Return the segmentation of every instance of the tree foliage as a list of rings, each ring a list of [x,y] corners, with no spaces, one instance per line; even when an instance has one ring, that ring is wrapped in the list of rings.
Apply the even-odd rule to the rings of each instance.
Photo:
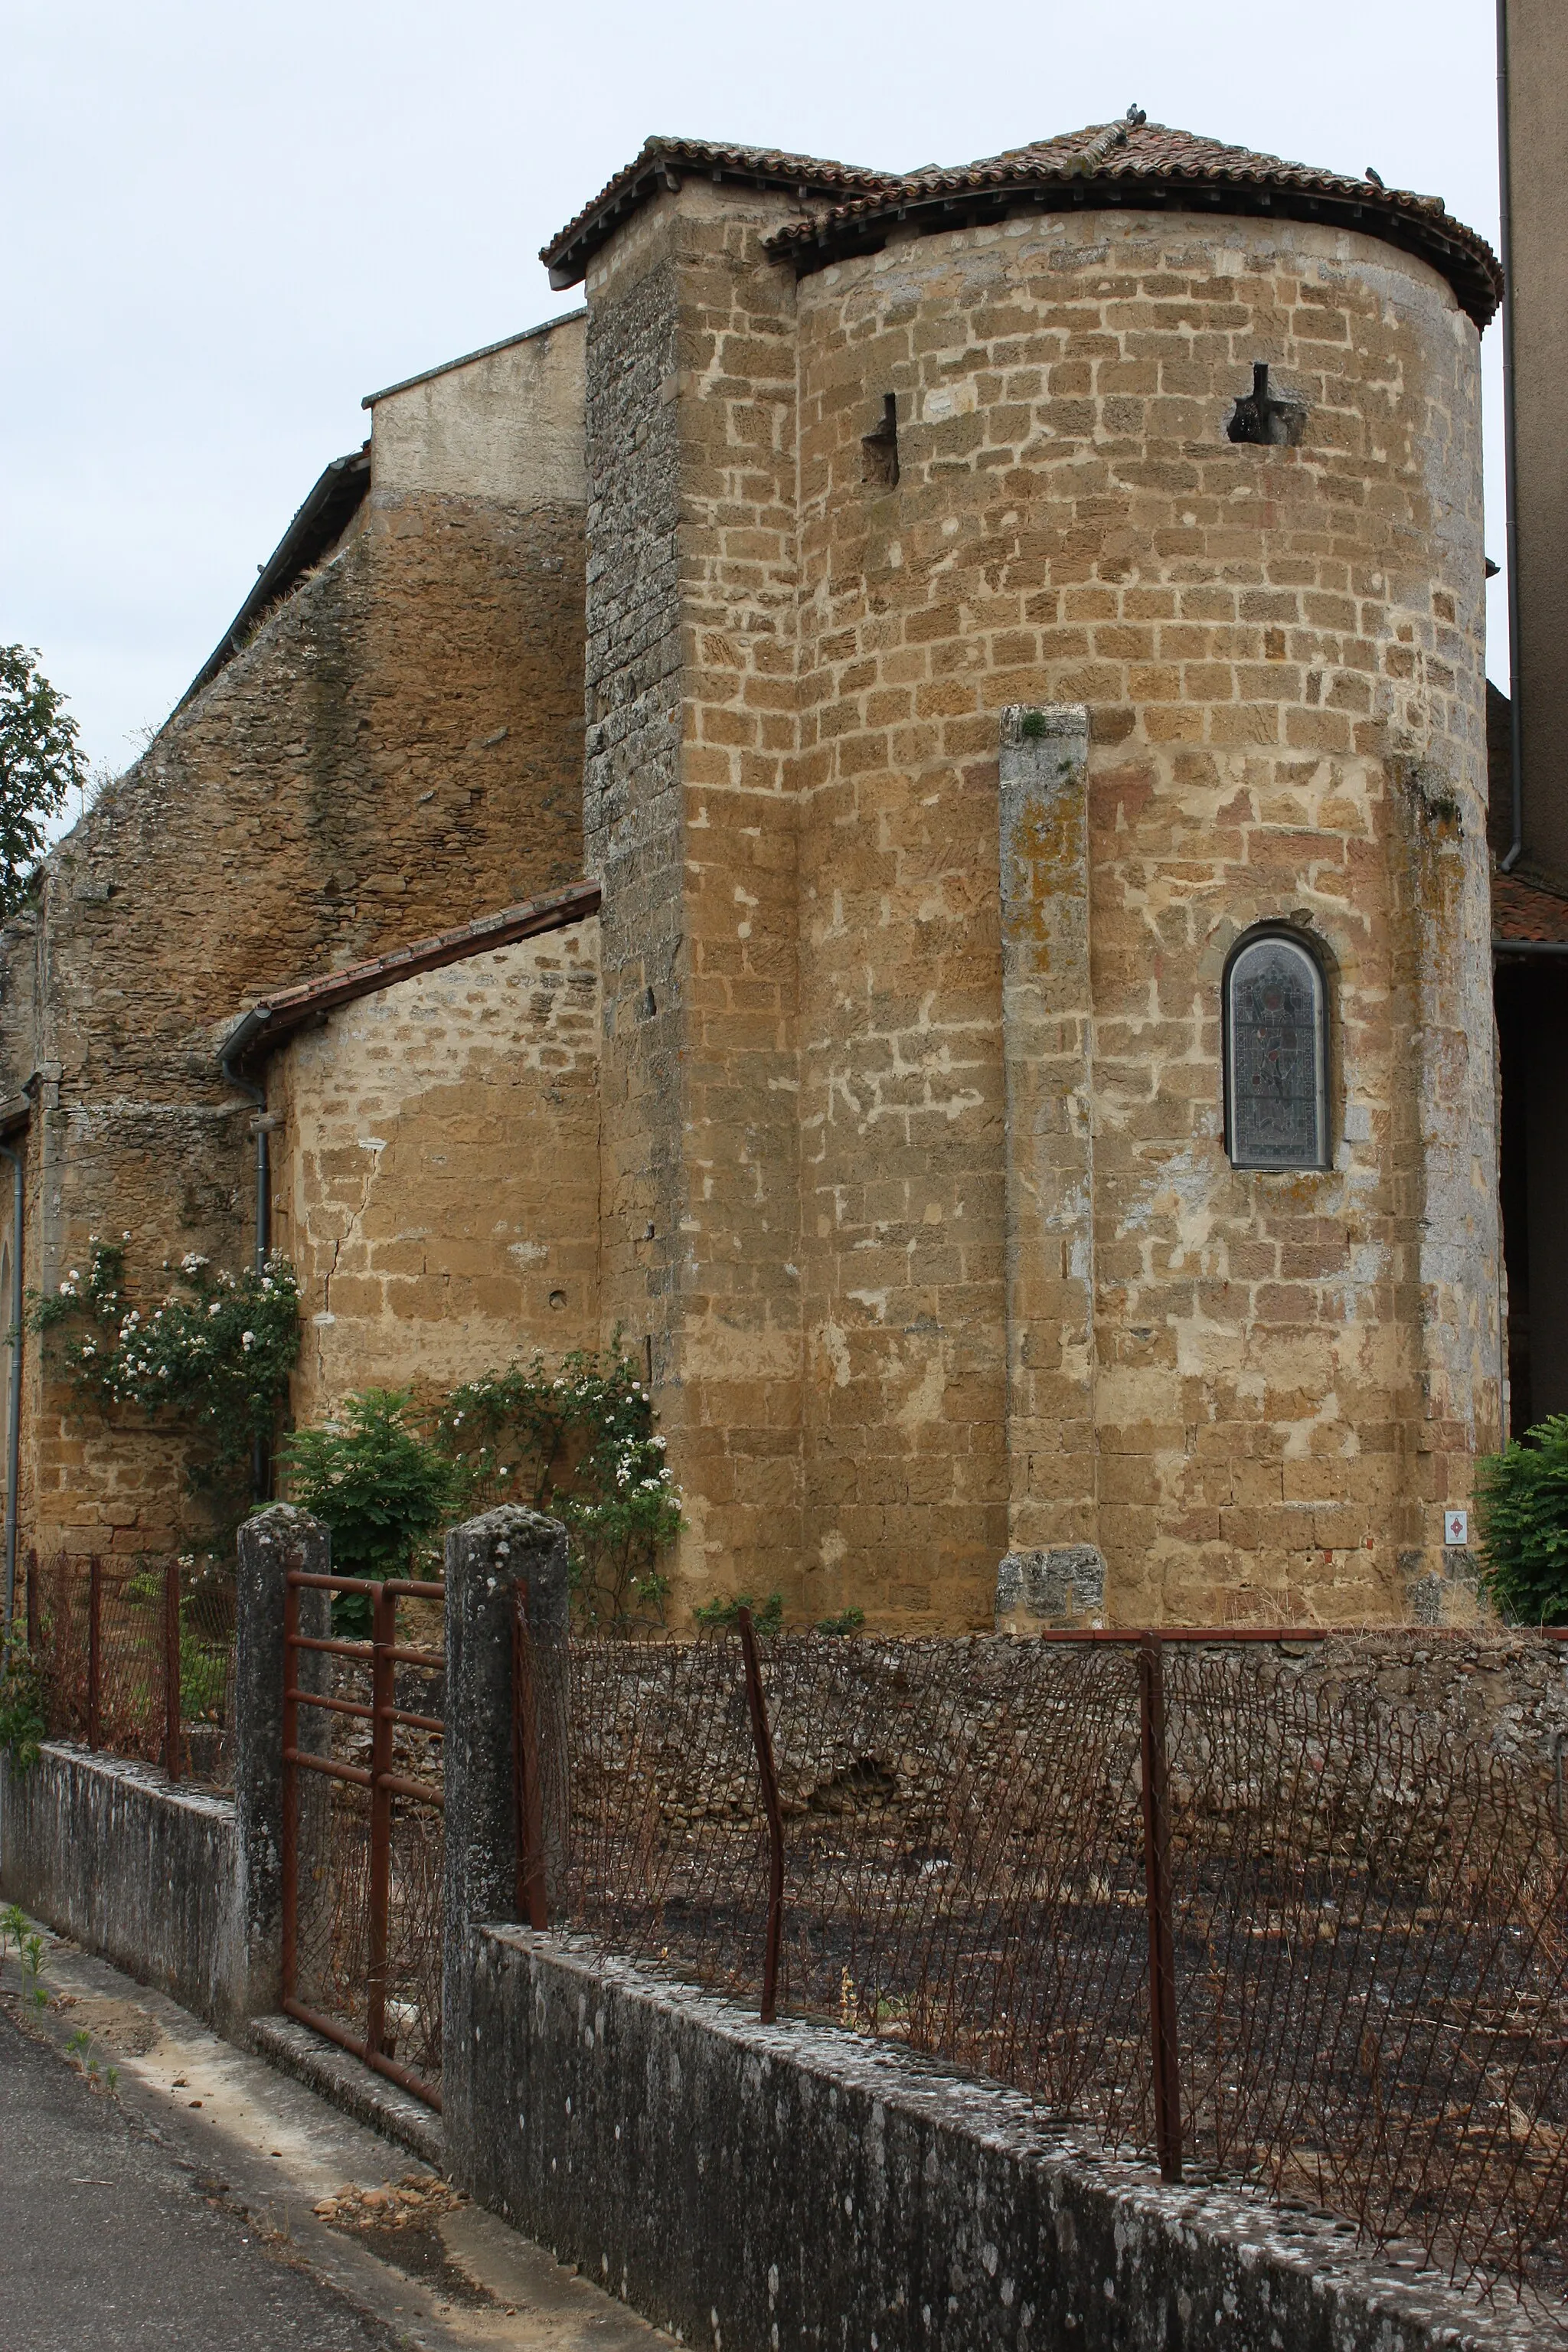
[[[86,767],[79,749],[78,726],[63,698],[37,667],[37,651],[16,643],[0,646],[0,920],[13,913],[24,899],[28,880],[44,852],[47,823],[64,807],[69,791],[86,786]]]
[[[1503,1452],[1479,1464],[1477,1495],[1484,1582],[1504,1616],[1518,1622],[1568,1624],[1568,1413],[1543,1420]]]

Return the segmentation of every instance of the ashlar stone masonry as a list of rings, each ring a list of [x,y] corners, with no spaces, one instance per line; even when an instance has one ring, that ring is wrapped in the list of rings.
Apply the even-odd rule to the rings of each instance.
[[[950,1630],[990,1622],[1004,1559],[1008,1611],[1142,1621],[1393,1621],[1471,1591],[1441,1532],[1504,1421],[1486,811],[1479,349],[1500,289],[1492,256],[1436,204],[1132,121],[1040,142],[969,169],[900,177],[750,150],[655,141],[546,250],[556,285],[584,283],[587,313],[378,400],[365,511],[52,861],[39,909],[7,941],[0,1032],[28,1130],[29,1265],[47,1281],[96,1216],[154,1246],[243,1246],[249,1114],[216,1067],[225,1025],[273,988],[406,947],[425,976],[386,971],[267,1064],[276,1217],[308,1279],[313,1324],[293,1408],[310,1417],[371,1377],[459,1378],[518,1354],[622,1334],[647,1354],[689,1521],[674,1566],[674,1617],[713,1592],[781,1591],[790,1610]],[[1259,926],[1301,942],[1323,980],[1327,1166],[1244,1168],[1226,1150],[1226,961]],[[143,1547],[175,1511],[166,1437],[80,1430],[33,1366],[25,1505],[30,1528]],[[441,936],[555,892],[557,928],[482,956]]]

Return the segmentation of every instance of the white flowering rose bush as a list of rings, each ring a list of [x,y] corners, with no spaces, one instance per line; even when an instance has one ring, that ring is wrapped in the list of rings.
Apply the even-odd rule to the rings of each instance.
[[[621,1349],[618,1332],[605,1351],[573,1351],[552,1373],[542,1354],[463,1385],[447,1397],[437,1423],[437,1441],[456,1464],[468,1508],[520,1502],[558,1518],[568,1529],[575,1607],[582,1621],[623,1630],[639,1622],[662,1623],[668,1585],[658,1563],[682,1525],[681,1499],[666,1458],[666,1441],[655,1429],[653,1402],[637,1360]]]
[[[86,1271],[72,1267],[53,1294],[33,1296],[30,1325],[58,1340],[58,1357],[82,1408],[132,1407],[155,1420],[163,1415],[205,1441],[203,1457],[190,1467],[195,1488],[221,1484],[247,1460],[256,1439],[269,1441],[300,1346],[300,1293],[293,1267],[276,1253],[265,1266],[233,1274],[192,1252],[174,1269],[177,1287],[161,1305],[142,1310],[127,1296],[125,1235],[121,1242],[90,1241]]]

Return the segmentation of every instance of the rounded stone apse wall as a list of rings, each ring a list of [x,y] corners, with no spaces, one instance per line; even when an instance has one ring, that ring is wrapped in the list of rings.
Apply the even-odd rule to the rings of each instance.
[[[800,990],[806,1548],[828,1600],[837,1561],[889,1561],[879,1601],[894,1616],[976,1619],[1005,1550],[1087,1541],[1103,1549],[1110,1618],[1346,1622],[1404,1616],[1413,1580],[1442,1569],[1441,1506],[1467,1499],[1473,1453],[1498,1443],[1500,1399],[1484,759],[1479,332],[1435,270],[1374,239],[1305,224],[1096,211],[894,241],[800,282]],[[1237,1166],[1226,1148],[1221,992],[1231,950],[1257,925],[1294,936],[1322,974],[1322,1165]],[[1058,730],[1060,705],[1087,710],[1086,758],[1064,761],[1030,854],[1026,900],[1082,908],[1076,983],[1046,914],[1025,946],[1033,1036],[1057,1073],[1021,1133],[1008,1116],[1011,1046],[998,883],[1000,747]]]

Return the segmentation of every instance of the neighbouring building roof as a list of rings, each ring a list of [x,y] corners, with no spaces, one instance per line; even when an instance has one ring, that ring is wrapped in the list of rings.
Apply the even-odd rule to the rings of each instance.
[[[422,973],[507,946],[525,938],[569,927],[599,911],[601,894],[599,883],[584,880],[397,949],[381,956],[279,989],[241,1014],[225,1037],[219,1055],[225,1065],[262,1058],[289,1032],[349,1003]]]
[[[657,190],[697,175],[795,192],[799,201],[837,196],[832,206],[778,232],[766,249],[804,274],[849,254],[877,249],[895,223],[907,220],[929,234],[999,217],[1026,202],[1052,211],[1117,206],[1253,215],[1319,222],[1371,235],[1417,255],[1440,271],[1479,328],[1489,322],[1502,297],[1502,269],[1483,238],[1447,214],[1440,199],[1309,167],[1160,124],[1129,120],[1047,138],[967,165],[888,174],[759,150],[656,139],[542,252],[555,287],[578,282],[596,248]]]
[[[1495,871],[1491,884],[1494,945],[1504,950],[1510,944],[1523,945],[1546,942],[1568,944],[1568,897],[1516,875]]]
[[[255,625],[341,538],[368,491],[372,474],[369,440],[358,450],[331,461],[296,512],[272,554],[259,569],[258,579],[217,646],[183,696],[178,709],[190,701],[242,648]]]

